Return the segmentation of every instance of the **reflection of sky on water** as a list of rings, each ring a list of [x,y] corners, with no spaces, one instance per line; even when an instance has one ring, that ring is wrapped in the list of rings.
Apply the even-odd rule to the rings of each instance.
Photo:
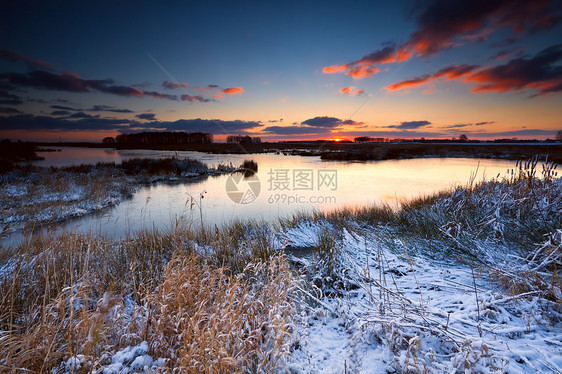
[[[288,156],[269,154],[235,155],[220,155],[186,152],[137,150],[117,151],[113,150],[74,148],[57,152],[41,153],[47,159],[37,163],[41,165],[63,165],[102,162],[118,162],[122,159],[144,157],[165,157],[174,156],[195,158],[211,166],[223,163],[241,164],[244,159],[254,159],[259,165],[258,177],[261,183],[260,195],[250,204],[235,204],[226,193],[225,185],[228,175],[202,178],[192,183],[171,184],[165,183],[143,187],[132,198],[100,214],[87,216],[69,221],[62,226],[69,229],[98,232],[111,236],[121,236],[128,231],[136,231],[152,227],[168,228],[177,220],[185,220],[188,224],[199,225],[202,215],[205,226],[219,226],[237,219],[251,219],[275,222],[280,217],[287,217],[298,211],[329,210],[353,206],[385,203],[396,206],[398,200],[429,194],[456,185],[463,185],[469,182],[471,175],[478,170],[477,180],[495,178],[499,172],[503,176],[507,168],[514,166],[514,162],[503,160],[447,158],[427,158],[404,160],[391,160],[376,162],[343,162],[323,161],[316,157]],[[319,185],[319,173],[330,173],[335,170],[337,175],[337,185]],[[312,185],[297,181],[293,177],[304,174],[312,175]],[[288,184],[277,184],[279,175],[286,175]],[[199,197],[204,192],[204,199]]]

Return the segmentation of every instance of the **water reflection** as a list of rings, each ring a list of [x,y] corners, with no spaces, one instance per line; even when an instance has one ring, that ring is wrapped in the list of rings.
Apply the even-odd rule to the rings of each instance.
[[[317,157],[287,156],[271,154],[236,155],[218,155],[193,152],[152,151],[148,150],[119,150],[71,148],[56,152],[40,153],[46,159],[36,164],[58,166],[84,163],[107,162],[119,162],[126,159],[143,157],[158,158],[174,156],[194,158],[209,165],[227,164],[240,165],[246,159],[252,159],[260,166],[256,176],[260,184],[259,193],[246,204],[235,203],[228,194],[227,183],[229,174],[199,179],[191,183],[174,184],[164,183],[143,187],[130,199],[101,213],[71,220],[59,225],[59,229],[66,229],[97,233],[112,237],[122,237],[127,233],[146,229],[170,227],[177,220],[183,220],[189,225],[200,225],[201,221],[208,227],[220,226],[238,219],[251,219],[275,222],[281,217],[288,217],[296,212],[327,211],[346,207],[385,203],[396,206],[400,200],[429,194],[454,186],[468,183],[472,173],[478,172],[476,180],[495,178],[499,172],[503,176],[508,167],[513,167],[514,162],[505,160],[446,158],[437,159],[433,158],[368,162],[344,162],[322,161]],[[197,198],[205,190],[204,199]],[[200,205],[191,204],[195,198]]]

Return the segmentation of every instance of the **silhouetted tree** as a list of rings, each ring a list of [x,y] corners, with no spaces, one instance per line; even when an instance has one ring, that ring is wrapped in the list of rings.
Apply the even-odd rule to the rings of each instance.
[[[464,142],[468,140],[468,138],[465,134],[461,134],[458,139],[460,141]]]
[[[555,138],[556,140],[561,141],[562,141],[562,130],[560,130],[556,133]]]

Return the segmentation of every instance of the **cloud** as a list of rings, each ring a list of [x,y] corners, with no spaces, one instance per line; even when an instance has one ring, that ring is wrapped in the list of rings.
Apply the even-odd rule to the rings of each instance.
[[[80,109],[76,109],[72,107],[67,106],[55,105],[51,105],[50,108],[59,110],[72,111],[81,111]]]
[[[534,96],[538,96],[562,92],[562,67],[559,62],[562,60],[562,43],[545,49],[540,52],[532,58],[517,58],[510,61],[505,64],[481,70],[470,75],[465,78],[465,82],[475,82],[476,86],[472,90],[472,92],[487,92],[492,91],[499,92],[528,90],[536,92]]]
[[[163,87],[169,89],[183,88],[187,88],[188,87],[188,83],[176,83],[168,81],[164,81],[162,84]]]
[[[227,88],[220,90],[218,94],[213,97],[216,98],[223,98],[223,95],[229,95],[242,94],[244,91],[244,89],[240,87],[230,87],[232,88]]]
[[[433,74],[427,74],[417,77],[409,79],[404,80],[400,82],[387,86],[386,89],[391,91],[398,90],[405,88],[410,88],[418,86],[428,82],[432,80],[438,79],[444,77],[448,80],[457,79],[467,75],[468,74],[479,67],[478,65],[468,65],[464,64],[462,65],[451,65],[444,68]]]
[[[477,126],[481,126],[495,123],[495,121],[485,121],[483,122],[471,123],[457,124],[440,127],[443,129],[452,129],[470,127]]]
[[[503,48],[508,47],[514,44],[519,41],[519,39],[514,37],[510,37],[506,38],[496,42],[490,44],[491,47],[496,48]]]
[[[562,92],[562,67],[559,63],[562,59],[562,44],[546,48],[533,57],[527,58],[521,57],[513,59],[504,64],[489,68],[480,68],[475,65],[455,65],[442,69],[434,74],[429,74],[395,83],[385,88],[389,90],[396,90],[418,86],[427,82],[444,76],[449,80],[463,78],[464,83],[476,83],[471,92],[485,92],[530,91],[535,93],[531,96],[540,96]]]
[[[402,122],[398,125],[396,125],[384,126],[387,128],[408,129],[415,129],[426,126],[430,125],[431,123],[430,121],[422,120],[418,121],[410,121]]]
[[[135,120],[107,118],[101,118],[98,116],[92,116],[82,112],[77,119],[73,119],[66,117],[38,116],[23,114],[8,116],[0,116],[0,130],[60,131],[114,131],[124,133],[138,131],[172,131],[203,132],[215,134],[221,134],[242,133],[248,130],[259,128],[264,126],[254,121],[243,121],[239,120],[227,121],[217,119],[211,120],[199,119],[182,119],[174,121],[161,121],[139,122]]]
[[[124,113],[134,113],[133,110],[116,108],[111,106],[103,105],[93,105],[91,108],[83,109],[60,105],[51,105],[50,108],[59,110],[64,111],[72,111],[79,112],[83,111],[96,112],[103,112]]]
[[[120,96],[131,97],[144,97],[148,96],[158,98],[172,100],[178,100],[177,95],[170,95],[152,91],[144,91],[131,86],[113,85],[114,79],[94,80],[83,79],[76,74],[67,72],[59,74],[39,70],[35,70],[26,74],[16,73],[4,73],[0,74],[0,81],[4,81],[17,86],[33,87],[39,89],[73,92],[89,92],[96,91]]]
[[[210,85],[203,87],[191,87],[194,89],[204,92],[210,92],[219,88],[219,86],[218,85],[210,84]]]
[[[0,104],[13,105],[19,105],[23,103],[23,102],[19,96],[10,93],[6,91],[0,90]]]
[[[323,116],[322,117],[318,116],[301,122],[302,125],[310,126],[311,127],[334,128],[342,125],[342,120],[338,118],[333,117]]]
[[[323,72],[328,74],[332,73],[345,72],[346,75],[351,75],[354,79],[365,78],[380,71],[375,65],[401,61],[410,56],[405,55],[401,52],[397,51],[396,45],[391,45],[367,55],[358,60],[340,66],[335,65],[323,68]]]
[[[7,114],[11,114],[22,113],[18,109],[9,107],[0,107],[0,113]]]
[[[0,117],[0,130],[20,130],[43,131],[114,131],[123,127],[131,125],[131,121],[122,119],[111,119],[92,117],[94,118],[84,118],[76,120],[72,120],[65,118],[58,118],[47,116],[38,116],[24,114],[5,117]]]
[[[433,56],[442,51],[468,42],[485,40],[489,35],[500,29],[509,28],[518,36],[525,32],[534,32],[538,30],[551,28],[559,22],[562,18],[561,12],[556,0],[539,0],[535,1],[517,0],[482,1],[466,0],[453,1],[447,0],[434,0],[418,13],[416,20],[416,28],[405,43],[399,46],[394,45],[386,46],[357,60],[341,65],[334,65],[323,68],[323,73],[344,73],[355,78],[366,78],[379,72],[378,65],[406,61],[415,55],[423,57]]]
[[[365,122],[358,122],[351,120],[343,120],[338,118],[325,116],[318,116],[301,122],[301,125],[312,127],[316,127],[333,129],[345,125],[352,126],[356,126],[363,125]]]
[[[99,118],[100,116],[98,115],[94,116],[86,113],[84,112],[77,112],[70,115],[69,118]]]
[[[87,111],[102,112],[123,113],[134,113],[134,111],[128,109],[124,109],[116,108],[110,106],[104,105],[95,105],[88,109],[84,109]]]
[[[515,49],[501,50],[497,52],[494,56],[490,57],[489,61],[490,60],[496,60],[501,61],[506,59],[511,56],[512,57],[520,57],[524,54],[524,49],[522,48],[517,48]]]
[[[351,86],[340,89],[339,91],[341,94],[345,94],[351,96],[356,96],[364,94],[364,90],[363,89],[355,90],[355,88],[354,86]]]
[[[178,100],[178,97],[175,95],[164,94],[162,93],[151,91],[141,91],[143,92],[143,96],[149,96],[161,99],[174,100]]]
[[[362,122],[358,122],[351,120],[343,120],[338,118],[325,116],[318,116],[299,123],[295,121],[292,126],[270,126],[263,129],[262,132],[266,134],[283,135],[309,135],[326,136],[330,135],[332,130],[340,128],[344,126],[359,126],[365,124]],[[272,123],[276,121],[268,121]]]
[[[270,126],[263,129],[262,132],[266,134],[277,135],[328,135],[330,131],[326,128],[319,128],[304,126]]]
[[[145,120],[154,121],[156,120],[156,115],[153,113],[142,113],[137,115],[134,117]]]
[[[23,101],[19,99],[0,99],[0,104],[11,105],[19,105],[23,103]]]
[[[560,20],[560,12],[555,9],[555,2],[548,0],[529,1],[523,0],[478,1],[468,0],[455,1],[441,0],[436,0],[420,13],[417,19],[417,28],[403,47],[412,50],[417,54],[425,57],[434,55],[445,49],[449,49],[467,40],[482,40],[495,31],[501,28],[510,28],[517,36],[526,31],[532,31],[551,27]]]
[[[215,100],[211,98],[207,98],[200,95],[195,95],[184,94],[186,95],[181,95],[181,100],[183,101],[196,102],[210,102],[215,101]]]
[[[15,95],[3,90],[0,90],[0,97],[5,98],[15,99],[19,99],[20,98],[16,95]]]
[[[203,132],[215,134],[225,134],[238,133],[264,126],[255,121],[242,121],[240,120],[226,121],[218,119],[208,120],[197,118],[199,119],[182,119],[174,121],[158,121],[146,122],[142,124],[135,124],[134,128],[136,129],[160,131],[175,131],[198,132]]]
[[[51,112],[51,115],[58,116],[65,116],[70,114],[71,112],[63,110],[56,110]]]
[[[17,62],[21,61],[32,67],[39,68],[51,71],[55,71],[55,70],[50,63],[40,60],[31,58],[27,56],[14,51],[6,50],[0,50],[0,58],[13,62]]]

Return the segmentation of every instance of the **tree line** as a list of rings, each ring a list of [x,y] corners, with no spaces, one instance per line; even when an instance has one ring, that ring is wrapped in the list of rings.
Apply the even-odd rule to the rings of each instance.
[[[238,143],[242,144],[257,143],[261,143],[261,138],[259,137],[254,137],[239,135],[228,135],[226,139],[227,143]]]
[[[110,144],[114,143],[118,144],[165,145],[188,144],[193,143],[208,144],[213,142],[213,135],[208,133],[196,132],[192,133],[180,132],[142,132],[138,133],[120,134],[113,139],[109,137],[103,139],[103,143]]]

